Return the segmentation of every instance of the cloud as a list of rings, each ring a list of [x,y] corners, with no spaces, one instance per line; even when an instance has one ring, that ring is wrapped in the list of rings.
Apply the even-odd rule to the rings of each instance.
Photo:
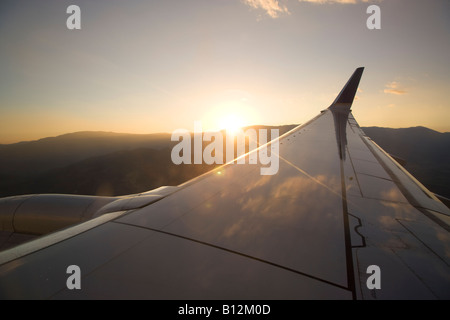
[[[281,14],[285,13],[286,14],[290,14],[290,13],[286,5],[280,4],[278,0],[241,0],[247,5],[248,5],[255,9],[263,9],[266,13],[268,15],[273,18],[278,18]],[[297,0],[300,2],[305,2],[317,4],[352,4],[374,2],[380,2],[384,0]]]
[[[289,14],[289,12],[286,6],[282,5],[281,6],[277,0],[243,0],[245,4],[246,4],[256,9],[261,9],[265,10],[268,15],[273,18],[278,18],[280,14],[284,13]]]
[[[394,81],[390,82],[385,85],[384,93],[394,94],[398,95],[402,95],[407,93],[407,91],[400,86],[398,82]]]
[[[368,0],[297,0],[300,2],[306,2],[320,4],[335,4],[333,3],[342,4],[347,4],[366,3],[370,1]]]

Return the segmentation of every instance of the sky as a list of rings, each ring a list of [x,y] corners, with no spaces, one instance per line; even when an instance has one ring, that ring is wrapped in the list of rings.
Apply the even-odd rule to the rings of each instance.
[[[193,130],[195,121],[201,121],[204,130],[220,129],[231,122],[241,125],[275,125],[304,123],[329,106],[355,69],[363,65],[365,69],[353,108],[353,114],[361,126],[403,127],[424,126],[442,132],[450,131],[450,101],[447,96],[450,91],[450,1],[446,0],[203,0],[121,0],[43,0],[37,1],[1,0],[0,8],[0,144],[32,140],[78,131],[107,131],[129,133],[172,132],[177,129]],[[66,24],[71,15],[65,12],[70,5],[80,6],[81,30],[69,30]],[[380,29],[370,30],[365,23],[371,15],[365,11],[373,3],[380,8]]]

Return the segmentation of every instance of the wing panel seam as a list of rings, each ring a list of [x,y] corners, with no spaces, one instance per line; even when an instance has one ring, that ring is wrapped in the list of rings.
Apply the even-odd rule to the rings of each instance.
[[[132,224],[116,221],[111,221],[112,223],[116,223],[141,228],[152,231],[172,236],[204,245],[238,255],[257,261],[279,268],[307,277],[314,280],[319,281],[332,286],[349,291],[349,288],[315,276],[305,273],[301,271],[297,270],[269,261],[259,258],[240,252],[223,247],[215,245],[210,243],[184,236],[161,230],[151,228]]]

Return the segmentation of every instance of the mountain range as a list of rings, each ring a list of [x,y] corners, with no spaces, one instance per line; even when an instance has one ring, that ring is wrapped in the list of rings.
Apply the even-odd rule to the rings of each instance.
[[[147,134],[127,134],[107,132],[77,132],[49,138],[0,146],[0,197],[34,193],[57,193],[113,196],[131,194],[147,191],[163,185],[178,185],[212,169],[217,165],[201,165],[187,164],[175,165],[171,160],[171,149],[177,142],[171,141],[169,133]],[[450,198],[450,133],[440,133],[424,127],[397,129],[374,127],[363,127],[364,132],[386,151],[406,161],[406,169],[433,192]],[[265,126],[254,126],[251,128],[279,129],[281,135],[297,125],[286,125],[277,127]]]

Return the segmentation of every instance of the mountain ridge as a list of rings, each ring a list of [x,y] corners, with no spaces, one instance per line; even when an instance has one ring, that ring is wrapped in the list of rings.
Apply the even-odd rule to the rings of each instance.
[[[140,134],[133,134],[98,131],[82,131],[33,141],[0,146],[0,197],[30,193],[54,193],[116,195],[132,194],[149,190],[164,185],[177,185],[214,168],[214,166],[185,165],[176,167],[170,160],[171,147],[177,143],[170,140],[170,133]],[[441,133],[425,127],[405,128],[362,127],[363,131],[385,150],[407,161],[405,168],[433,192],[450,198],[450,133]],[[254,128],[280,128],[280,136],[297,125],[284,126],[250,126]]]

